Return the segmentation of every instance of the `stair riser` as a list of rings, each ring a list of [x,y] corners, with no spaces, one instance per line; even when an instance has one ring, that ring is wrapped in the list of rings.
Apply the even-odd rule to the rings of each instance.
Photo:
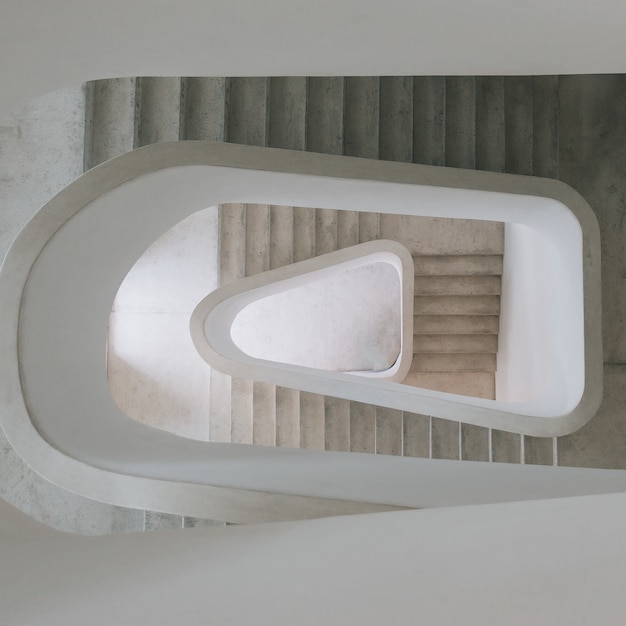
[[[473,275],[502,275],[503,260],[501,255],[482,255],[428,256],[419,255],[413,257],[416,276],[450,276]]]
[[[487,315],[494,316],[499,315],[500,305],[499,296],[419,296],[414,299],[414,315],[461,315],[465,316],[482,315]]]
[[[501,276],[419,276],[415,278],[414,287],[414,292],[416,296],[469,296],[500,295],[501,291]]]
[[[470,354],[462,353],[458,354],[446,353],[440,354],[415,354],[413,360],[410,371],[415,372],[496,372],[496,354]]]
[[[493,372],[437,372],[433,373],[425,372],[411,372],[404,382],[413,386],[444,392],[489,399],[493,399],[495,395],[495,377]]]
[[[496,354],[498,347],[498,339],[497,335],[485,334],[479,335],[465,334],[452,335],[414,335],[414,343],[413,347],[414,353],[489,353]]]
[[[477,334],[481,333],[490,334],[497,334],[499,327],[499,319],[497,315],[488,316],[484,315],[467,316],[461,315],[416,315],[414,318],[414,332],[416,335],[421,334]]]

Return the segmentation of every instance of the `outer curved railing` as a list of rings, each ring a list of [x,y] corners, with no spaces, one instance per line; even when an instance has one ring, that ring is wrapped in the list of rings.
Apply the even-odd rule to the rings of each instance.
[[[478,205],[485,219],[503,219],[503,205],[512,221],[534,219],[537,201],[582,231],[585,344],[584,383],[579,402],[566,413],[548,416],[519,411],[519,407],[404,387],[398,383],[309,380],[301,388],[519,432],[545,435],[574,430],[593,416],[601,397],[601,349],[599,321],[599,245],[596,221],[584,201],[570,187],[548,180],[201,142],[181,142],[143,148],[108,162],[84,175],[45,206],[18,236],[0,272],[1,331],[0,351],[6,376],[1,398],[8,408],[1,423],[11,443],[34,469],[62,487],[110,503],[237,521],[260,521],[466,502],[463,485],[447,465],[430,466],[428,487],[418,475],[422,460],[205,443],[186,440],[141,425],[121,414],[108,393],[103,355],[107,320],[117,287],[138,255],[165,230],[196,210],[226,202],[264,201],[276,204],[296,204],[294,198],[313,197],[313,205],[356,210],[382,210],[400,212],[455,217]],[[567,470],[552,472],[550,480],[530,468],[501,469],[510,481],[504,494],[482,487],[484,468],[476,466],[464,478],[474,486],[471,502],[579,493]],[[613,483],[599,481],[591,489],[614,491]],[[416,191],[428,202],[415,204]]]

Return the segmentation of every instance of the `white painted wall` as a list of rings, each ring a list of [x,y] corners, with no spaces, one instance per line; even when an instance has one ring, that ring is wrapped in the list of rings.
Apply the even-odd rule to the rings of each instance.
[[[189,335],[189,318],[198,301],[208,292],[218,287],[218,245],[217,206],[193,214],[176,225],[151,245],[130,270],[117,292],[109,322],[107,375],[109,388],[115,402],[125,414],[147,425],[172,431],[179,435],[201,440],[209,440],[209,367],[197,354]]]
[[[522,404],[531,400],[551,405],[555,411],[565,411],[567,406],[579,402],[585,383],[585,373],[581,356],[584,352],[583,268],[581,252],[577,262],[564,251],[568,247],[582,249],[582,237],[579,225],[566,220],[557,225],[545,220],[543,232],[520,223],[506,223],[499,335],[498,364],[496,375],[496,398],[500,401]]]

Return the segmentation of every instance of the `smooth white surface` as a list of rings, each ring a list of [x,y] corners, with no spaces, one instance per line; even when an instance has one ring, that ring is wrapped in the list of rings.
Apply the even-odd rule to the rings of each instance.
[[[197,302],[207,291],[217,288],[218,264],[217,207],[210,207],[188,217],[168,231],[147,248],[127,274],[117,292],[110,317],[107,341],[107,378],[112,397],[123,412],[147,425],[168,430],[175,424],[177,434],[203,440],[209,438],[209,368],[198,356],[188,332],[188,320]]]
[[[378,263],[351,270],[343,271],[333,276],[257,300],[249,304],[237,314],[231,328],[232,339],[239,349],[255,358],[336,371],[370,370],[381,371],[391,368],[400,355],[401,339],[401,310],[400,281],[393,265]]]
[[[396,288],[396,330],[391,363],[384,369],[368,367],[349,368],[350,374],[373,381],[402,381],[410,368],[413,356],[413,289],[414,271],[412,258],[407,249],[394,241],[378,240],[353,246],[246,278],[227,285],[211,293],[198,304],[190,320],[190,331],[195,346],[202,358],[213,367],[236,376],[297,388],[318,378],[317,384],[327,385],[337,391],[350,376],[339,373],[348,370],[343,366],[350,358],[353,365],[370,365],[362,359],[371,359],[381,349],[376,343],[385,344],[385,335],[382,341],[359,335],[354,328],[354,314],[349,313],[336,321],[331,319],[326,330],[342,348],[352,350],[352,355],[342,355],[342,368],[319,367],[314,369],[312,365],[300,362],[288,364],[280,359],[264,360],[243,351],[237,346],[231,331],[239,314],[252,304],[270,296],[284,296],[292,290],[306,289],[312,299],[307,303],[309,309],[316,307],[319,299],[327,296],[323,290],[343,272],[350,283],[355,281],[355,272],[370,268],[375,265],[388,266],[395,275]],[[376,311],[378,320],[366,310],[358,313],[366,327],[360,331],[382,334],[377,328],[385,325],[386,311]],[[341,299],[338,310],[354,305],[352,293],[345,290],[340,296],[338,286],[333,286],[331,295]],[[386,290],[379,288],[379,294],[367,289],[371,306]],[[324,356],[327,363],[337,362],[330,345]],[[311,348],[316,338],[312,336],[304,349]],[[341,332],[356,337],[356,341],[347,337],[340,339]],[[359,280],[372,278],[371,272],[367,272]],[[313,314],[320,324],[322,312]],[[365,303],[361,298],[356,307],[364,308]],[[352,387],[352,393],[358,393],[358,383]],[[305,317],[309,315],[306,308],[299,313]],[[322,338],[317,338],[318,344],[326,341]],[[339,328],[329,328],[336,323]]]
[[[525,75],[579,73],[620,73],[626,68],[626,42],[622,36],[626,7],[619,0],[598,0],[593,3],[576,0],[449,0],[445,2],[433,0],[321,0],[295,3],[290,0],[132,0],[55,0],[3,0],[0,6],[0,82],[0,111],[6,112],[38,95],[90,79],[127,76],[370,75]]]
[[[295,625],[362,626],[433,624],[445,626],[554,626],[620,625],[626,612],[626,545],[622,538],[626,499],[625,494],[544,501],[391,513],[265,525],[166,531],[85,539],[43,531],[0,505],[2,568],[0,572],[0,600],[4,622],[13,626],[95,626],[184,623],[188,626],[227,625],[291,626]]]
[[[579,224],[572,220],[563,219],[559,224],[547,224],[548,232],[533,229],[523,224],[505,223],[505,238],[496,381],[496,397],[499,401],[526,402],[531,399],[546,402],[560,411],[579,402],[584,383],[585,375],[581,357],[585,352],[583,310],[572,305],[573,299],[583,299],[582,258],[575,260],[563,251],[566,246],[582,246],[582,236]]]

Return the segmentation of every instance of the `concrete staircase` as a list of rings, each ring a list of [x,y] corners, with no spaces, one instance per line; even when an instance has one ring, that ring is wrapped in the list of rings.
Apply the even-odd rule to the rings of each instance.
[[[123,152],[152,142],[186,139],[204,139],[427,164],[558,177],[558,94],[556,77],[479,77],[151,78],[98,81],[89,85],[85,161],[86,169]],[[214,371],[211,376],[211,439],[216,440],[442,458],[553,464],[553,441],[485,429],[420,415],[237,380]],[[467,379],[465,391],[487,396],[493,393],[492,380],[496,343],[499,260],[502,253],[501,224],[487,223],[490,244],[473,248],[451,245],[449,250],[427,248],[434,236],[415,237],[416,248],[409,246],[416,259],[416,356],[410,382],[444,388],[443,378]],[[222,213],[221,233],[236,232],[247,244],[221,245],[221,278],[223,282],[363,241],[389,236],[394,227],[386,216],[286,207],[229,205]],[[430,228],[443,226],[431,221]]]
[[[413,254],[416,267],[415,290],[415,351],[411,372],[404,382],[415,386],[494,399],[500,284],[502,270],[503,228],[502,223],[372,214],[312,208],[238,204],[222,206],[220,212],[220,283],[224,285],[234,280],[352,245],[370,238],[382,237],[401,241]],[[211,377],[210,439],[215,441],[404,455],[403,412],[375,406],[368,420],[360,403],[237,379],[213,370]]]
[[[436,390],[495,400],[495,379],[499,318],[499,296],[501,292],[502,254],[484,255],[443,255],[413,256],[416,273],[415,279],[414,358],[411,371],[403,383]]]

